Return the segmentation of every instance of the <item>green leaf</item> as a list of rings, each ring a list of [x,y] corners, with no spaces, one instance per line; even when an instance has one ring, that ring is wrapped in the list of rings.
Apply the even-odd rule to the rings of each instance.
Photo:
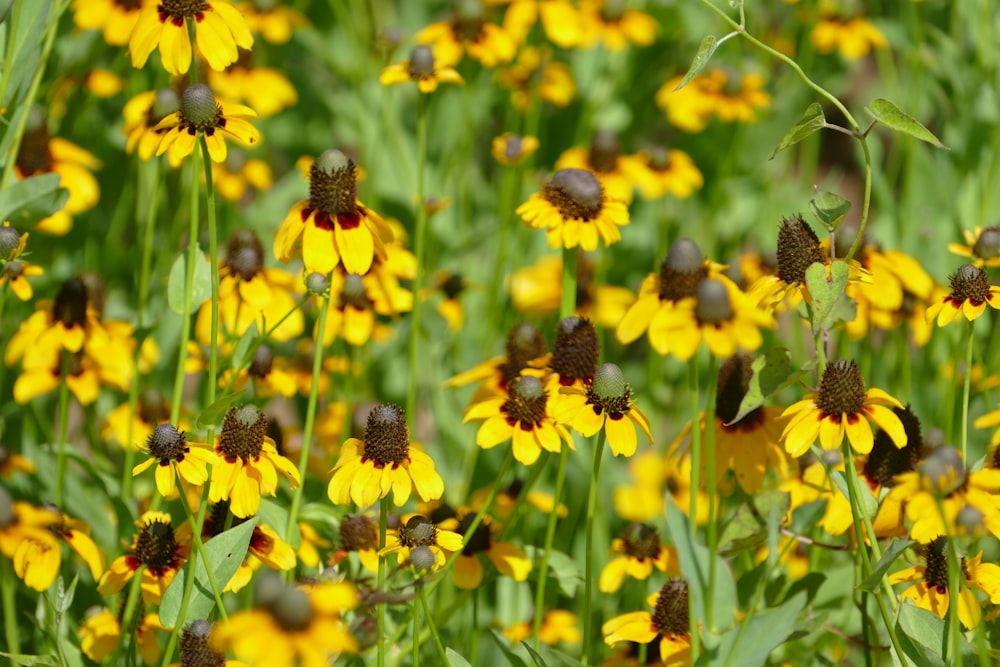
[[[761,492],[740,506],[734,515],[724,526],[719,537],[718,550],[723,557],[729,557],[741,551],[759,546],[768,538],[768,518],[773,512],[779,523],[787,513],[790,506],[790,497],[788,493],[773,490]]]
[[[25,667],[55,667],[59,665],[58,661],[55,657],[38,655],[14,654],[4,652],[0,652],[0,656],[12,659],[12,663],[16,659],[17,663]]]
[[[242,390],[232,393],[223,395],[203,410],[196,419],[196,425],[200,428],[208,428],[217,426],[222,420],[224,416],[229,410],[240,398],[243,394]]]
[[[286,535],[286,529],[288,525],[289,511],[278,503],[268,498],[262,498],[257,514],[261,522],[265,523],[273,529],[278,535],[284,541],[294,548],[298,548],[301,544],[301,534],[297,524],[292,527],[292,535]]]
[[[821,105],[814,102],[808,106],[804,114],[799,120],[784,136],[774,150],[770,159],[772,159],[781,151],[805,139],[826,126],[825,116]]]
[[[870,103],[866,110],[879,122],[891,129],[909,135],[945,150],[950,150],[932,133],[918,121],[898,108],[894,103],[882,98],[877,98]]]
[[[789,599],[778,607],[766,610],[753,616],[749,620],[724,634],[721,642],[716,651],[716,655],[726,657],[712,662],[718,664],[739,665],[745,667],[765,664],[771,652],[792,634],[799,615],[806,603],[806,593],[802,592]]]
[[[946,664],[942,657],[942,650],[947,640],[945,636],[946,628],[945,621],[932,612],[917,607],[909,601],[903,601],[898,610],[897,630],[905,653],[918,665],[942,665]],[[963,664],[978,664],[972,647],[965,639],[960,637],[960,649],[963,659]],[[908,640],[903,642],[904,636]]]
[[[741,403],[738,413],[728,424],[733,424],[739,421],[752,411],[764,405],[767,399],[799,381],[802,376],[814,368],[815,362],[811,360],[805,363],[800,369],[792,371],[789,351],[785,348],[777,347],[769,350],[753,360],[751,367],[753,372],[748,390]]]
[[[259,344],[259,333],[257,323],[255,320],[241,337],[235,346],[231,361],[234,372],[238,372],[243,369],[249,366],[252,361],[257,348]]]
[[[878,502],[867,484],[859,484],[860,489],[859,508],[863,516],[870,518],[874,518],[878,508]],[[848,490],[848,483],[844,471],[831,469],[830,474],[838,488],[845,498],[849,501],[850,497]]]
[[[507,659],[507,664],[516,667],[528,667],[523,658],[513,651],[509,640],[494,628],[490,629],[491,636],[494,640]]]
[[[695,56],[687,72],[682,80],[674,90],[673,92],[680,90],[686,85],[705,67],[718,45],[718,41],[716,37],[709,35],[703,39]]]
[[[9,220],[12,226],[20,232],[37,222],[52,215],[63,208],[69,195],[69,191],[60,186],[60,174],[49,173],[28,178],[14,183],[0,192],[0,221]]]
[[[167,288],[168,305],[173,312],[179,315],[192,314],[211,296],[211,272],[209,264],[199,247],[196,256],[197,260],[194,269],[190,308],[188,312],[184,314],[184,301],[186,270],[186,253],[180,254],[174,262],[169,273]]]
[[[526,649],[533,661],[536,667],[547,667],[547,664],[543,657],[529,645],[526,641],[522,640],[520,643],[522,647]]]
[[[830,268],[830,278],[828,282],[826,267],[817,261],[806,270],[806,283],[812,297],[812,330],[816,331],[829,328],[841,320],[850,321],[854,319],[856,310],[856,303],[845,294],[849,271],[848,265],[842,261],[834,261]]]
[[[462,656],[451,648],[447,647],[445,651],[445,657],[449,667],[471,667],[471,664]]]
[[[57,579],[55,609],[59,614],[63,614],[69,609],[73,602],[75,596],[75,592],[79,577],[78,572],[74,577],[68,588],[64,588],[63,578],[60,575]]]
[[[880,586],[882,577],[886,574],[893,563],[905,550],[915,543],[913,540],[895,540],[885,552],[870,576],[863,582],[857,586],[860,589],[872,593],[876,593]]]
[[[549,567],[547,576],[555,580],[562,595],[571,598],[575,596],[583,578],[579,563],[568,555],[560,551],[554,549],[549,552]],[[540,555],[538,549],[528,545],[525,552],[533,562],[537,562]],[[537,570],[533,569],[531,575],[537,579]]]
[[[829,229],[837,229],[851,208],[851,202],[832,192],[819,192],[810,199],[809,206],[816,217]]]
[[[178,618],[186,579],[191,575],[191,561],[175,577],[165,592],[159,609],[160,619],[164,627],[171,628],[195,619],[206,618],[215,606],[215,602],[204,561],[198,557],[194,583],[185,618]],[[254,516],[243,523],[214,537],[205,544],[205,550],[209,565],[220,591],[224,589],[243,561],[257,521]]]

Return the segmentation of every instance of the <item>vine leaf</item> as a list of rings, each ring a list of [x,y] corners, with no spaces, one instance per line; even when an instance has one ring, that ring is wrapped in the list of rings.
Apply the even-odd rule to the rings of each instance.
[[[894,103],[882,98],[877,98],[870,103],[866,110],[879,122],[889,128],[914,137],[945,150],[951,150],[945,145],[932,133],[918,121],[898,108]]]
[[[849,266],[844,261],[834,261],[830,266],[828,279],[826,266],[818,262],[812,264],[806,271],[806,284],[813,298],[812,313],[812,327],[813,331],[829,328],[840,321],[852,321],[856,315],[856,302],[845,294],[849,273]]]
[[[816,217],[829,229],[837,229],[851,208],[851,202],[834,193],[825,191],[818,192],[810,199],[809,206]]]
[[[754,410],[764,405],[767,399],[795,383],[804,375],[814,369],[815,361],[810,359],[800,369],[792,370],[789,351],[781,346],[769,350],[753,360],[751,367],[753,372],[748,390],[742,401],[736,415],[727,425],[737,423]]]
[[[716,49],[718,45],[718,41],[716,37],[712,35],[708,35],[703,39],[695,56],[687,72],[682,80],[673,91],[676,92],[688,84],[706,65]]]
[[[769,159],[773,159],[779,152],[805,139],[826,126],[826,121],[822,106],[815,102],[808,106],[805,112],[796,124],[789,129],[773,152]]]

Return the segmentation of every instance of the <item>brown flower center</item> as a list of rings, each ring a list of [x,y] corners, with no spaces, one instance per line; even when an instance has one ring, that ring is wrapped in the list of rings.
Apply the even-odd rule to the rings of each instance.
[[[224,667],[227,662],[224,654],[214,651],[209,644],[209,638],[211,633],[212,625],[209,621],[200,619],[195,621],[183,629],[179,643],[179,648],[181,663],[184,667]]]
[[[383,404],[372,409],[369,413],[364,433],[364,447],[363,460],[371,460],[378,469],[388,465],[396,467],[409,460],[409,435],[403,411],[397,405]]]
[[[902,448],[897,448],[886,431],[881,430],[875,435],[873,447],[864,465],[864,475],[873,483],[886,487],[894,486],[896,476],[905,472],[916,470],[920,460],[923,443],[920,422],[907,405],[905,409],[893,408],[893,411],[902,423],[907,437],[907,444]]]
[[[512,426],[519,424],[524,431],[531,431],[545,419],[546,411],[547,395],[540,379],[534,376],[520,376],[510,387],[507,399],[501,408],[502,412],[506,413],[506,419]]]
[[[571,219],[589,221],[597,217],[601,212],[603,205],[603,189],[596,177],[589,171],[581,169],[563,169],[556,173],[550,181],[543,188],[542,194],[547,201],[558,208],[563,218],[567,220]]]
[[[227,259],[226,264],[234,275],[248,281],[252,279],[263,269],[264,259],[264,251],[260,239],[254,231],[245,230],[238,230],[231,235],[227,243]]]
[[[313,618],[314,613],[309,597],[303,590],[296,588],[286,588],[269,608],[273,618],[282,629],[290,632],[301,631],[308,628]]]
[[[241,408],[231,408],[225,417],[216,450],[219,454],[224,456],[229,463],[235,462],[237,457],[242,458],[245,463],[251,459],[256,460],[261,454],[267,431],[267,417],[253,406],[245,406]]]
[[[589,381],[593,378],[597,368],[600,352],[600,342],[595,328],[589,320],[573,316],[562,319],[555,341],[550,366],[559,376],[561,385],[569,386],[577,380]]]
[[[976,306],[983,304],[990,298],[990,281],[985,271],[970,264],[965,264],[949,277],[952,292],[949,298],[953,302],[959,304],[967,301]]]
[[[925,565],[924,581],[929,588],[935,588],[940,595],[948,592],[948,563],[945,551],[947,540],[943,537],[938,537],[927,546],[924,553]]]
[[[546,351],[546,343],[543,335],[534,325],[527,323],[521,323],[514,326],[509,332],[506,343],[506,360],[502,368],[505,384],[509,385],[520,376],[521,371],[526,367],[530,361],[544,355]]]
[[[661,301],[678,301],[684,298],[696,296],[698,287],[708,276],[708,268],[704,263],[700,249],[694,241],[688,238],[683,237],[678,239],[673,243],[660,267],[659,280],[659,297]]]
[[[465,289],[465,284],[461,275],[457,273],[447,274],[439,283],[439,287],[447,299],[454,299],[460,295]]]
[[[682,579],[671,579],[661,588],[652,618],[654,626],[660,634],[671,636],[681,635],[686,636],[689,632],[689,603],[687,582]]]
[[[143,391],[139,399],[138,410],[138,415],[141,421],[147,424],[156,424],[169,418],[170,411],[164,396],[159,390],[153,389],[148,389]]]
[[[723,428],[728,431],[742,430],[747,431],[752,431],[758,427],[763,420],[764,414],[761,408],[757,408],[747,414],[738,422],[728,425],[737,415],[743,400],[748,390],[753,373],[751,357],[745,355],[737,355],[728,359],[719,369],[716,400],[716,415],[724,424]]]
[[[316,224],[324,229],[332,230],[334,222],[343,229],[351,229],[359,226],[364,213],[363,209],[357,205],[357,168],[355,162],[334,148],[323,153],[313,164],[310,171],[310,190],[309,207],[302,212],[306,218],[311,210],[316,210]]]
[[[619,536],[623,541],[625,555],[639,560],[654,559],[659,556],[661,549],[659,534],[656,528],[647,524],[639,522],[633,522],[626,527]]]
[[[54,321],[63,323],[68,329],[74,326],[85,326],[87,318],[88,293],[84,282],[76,277],[64,282],[56,296],[53,305],[53,317]]]
[[[24,134],[16,160],[16,165],[23,176],[26,177],[40,173],[52,172],[54,160],[50,150],[49,142],[50,138],[43,119],[38,128],[29,131]]]
[[[1000,256],[1000,227],[995,225],[991,225],[982,230],[972,249],[974,255],[979,258],[984,259],[991,259]]]
[[[671,163],[671,154],[669,148],[661,146],[656,146],[648,151],[647,166],[654,171],[659,172],[664,172],[670,169]]]
[[[471,512],[463,516],[456,531],[463,536],[464,544],[462,553],[467,556],[471,556],[477,553],[485,553],[492,547],[492,538],[488,523],[485,517],[483,519],[471,535],[467,534],[475,518],[476,514]]]
[[[113,0],[114,4],[119,7],[126,11],[136,11],[142,8],[142,0]]]
[[[171,461],[183,461],[185,455],[190,449],[186,442],[185,433],[169,423],[164,423],[158,425],[148,438],[146,444],[151,456],[159,460],[161,465],[169,465]]]
[[[377,548],[379,537],[378,527],[375,522],[364,515],[356,514],[348,514],[341,520],[339,531],[342,548],[348,551],[358,551]]]
[[[588,158],[588,164],[596,173],[609,173],[615,171],[621,151],[620,144],[616,134],[610,130],[603,128],[597,131],[592,140]]]
[[[800,216],[783,219],[778,234],[777,253],[778,277],[788,285],[804,283],[807,268],[816,262],[825,263],[825,256],[815,232]]]
[[[153,519],[144,525],[137,536],[134,551],[135,557],[157,576],[162,576],[166,570],[176,568],[178,564],[177,544],[172,526],[167,522],[163,522],[158,519]]]
[[[411,549],[422,546],[428,547],[436,544],[437,534],[437,528],[425,516],[417,515],[412,517],[407,521],[406,525],[399,530],[398,536],[401,545]]]
[[[838,418],[843,414],[854,415],[860,412],[863,408],[866,397],[863,379],[854,361],[837,360],[828,366],[822,377],[816,403],[825,415],[830,415]]]
[[[174,25],[179,27],[183,25],[186,18],[193,18],[198,21],[201,21],[203,17],[203,12],[210,8],[209,3],[204,0],[162,0],[158,6],[158,11],[160,20],[163,24],[169,19]]]

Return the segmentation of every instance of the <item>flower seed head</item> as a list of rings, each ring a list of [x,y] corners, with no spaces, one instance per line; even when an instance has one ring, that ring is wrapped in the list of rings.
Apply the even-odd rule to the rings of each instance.
[[[269,346],[265,344],[260,344],[255,351],[251,364],[248,370],[249,374],[258,378],[266,378],[271,372],[273,365],[274,356],[273,352]]]
[[[309,627],[313,617],[313,609],[309,597],[303,590],[296,588],[284,588],[278,598],[270,608],[271,613],[274,619],[281,628],[291,632],[304,630]]]
[[[434,552],[426,546],[417,546],[410,551],[409,560],[410,564],[417,573],[427,572],[433,569],[437,562],[437,558]]]
[[[85,326],[87,319],[88,291],[83,281],[77,278],[73,278],[64,282],[56,296],[53,305],[53,312],[54,320],[63,323],[66,327],[79,326]]]
[[[563,319],[558,329],[550,363],[551,368],[559,375],[560,383],[565,386],[571,385],[577,380],[590,381],[594,376],[598,365],[600,352],[600,343],[598,335],[592,323],[585,318],[572,316]]]
[[[508,335],[506,343],[506,360],[503,367],[504,380],[508,384],[512,383],[520,374],[530,361],[544,355],[546,351],[546,343],[543,335],[534,325],[527,323],[521,323],[513,326]]]
[[[381,404],[371,410],[368,416],[364,434],[364,457],[373,461],[377,468],[381,468],[388,464],[396,468],[409,458],[409,435],[404,413],[397,405]]]
[[[960,454],[954,447],[944,446],[936,449],[920,464],[919,471],[924,488],[937,495],[947,496],[962,487],[965,482],[965,468]]]
[[[521,156],[523,139],[518,135],[513,135],[507,138],[507,142],[504,148],[504,153],[505,157],[511,160],[516,160]]]
[[[237,457],[242,458],[245,462],[258,457],[263,449],[264,440],[267,432],[267,420],[264,414],[252,406],[245,406],[241,408],[231,408],[225,417],[216,450],[230,462],[235,462]]]
[[[577,219],[588,221],[597,216],[601,210],[603,198],[603,190],[601,185],[594,174],[587,170],[571,168],[558,171],[544,188],[544,195],[548,201],[558,207],[563,217],[567,219]]]
[[[327,175],[333,175],[334,173],[351,167],[353,163],[342,151],[335,149],[328,149],[319,156],[314,163],[317,169]]]
[[[870,481],[885,487],[891,487],[896,484],[895,477],[905,472],[916,470],[921,458],[923,443],[920,422],[909,406],[902,408],[891,408],[903,425],[908,443],[902,448],[898,448],[885,430],[880,430],[874,437],[873,448],[865,462],[863,472]]]
[[[720,280],[709,278],[702,281],[697,290],[696,316],[700,324],[716,324],[728,321],[734,316],[727,288]]]
[[[546,411],[547,395],[540,379],[534,376],[519,376],[510,386],[507,400],[502,407],[507,416],[508,421],[513,424],[519,423],[524,430],[531,430],[545,419]]]
[[[866,397],[864,382],[857,365],[852,361],[838,360],[829,365],[822,376],[816,402],[818,406],[825,415],[854,415],[862,411]]]
[[[435,70],[435,60],[431,47],[426,45],[416,45],[411,52],[409,63],[409,70],[411,75],[419,77],[423,76],[428,77],[433,75]]]
[[[178,565],[177,546],[173,529],[169,522],[164,522],[157,518],[148,521],[142,526],[136,539],[134,551],[135,557],[157,576],[161,576],[167,569],[172,569]]]
[[[625,379],[620,367],[612,363],[605,363],[598,367],[594,377],[593,388],[595,394],[603,400],[612,400],[626,395],[630,391],[629,386]]]
[[[214,122],[219,111],[215,96],[207,85],[196,83],[187,87],[182,94],[180,104],[181,113],[189,122],[196,126],[208,125]]]
[[[665,259],[660,265],[660,285],[659,296],[661,301],[677,301],[683,298],[695,296],[699,285],[708,275],[708,268],[704,263],[700,249],[694,241],[685,237],[680,237],[672,244]]]
[[[308,290],[314,294],[319,295],[325,294],[330,288],[330,282],[326,275],[318,272],[312,272],[305,277],[305,284]]]
[[[436,544],[437,530],[430,520],[423,516],[419,515],[415,515],[408,520],[406,524],[400,531],[399,535],[400,543],[404,546],[409,547],[428,546]]]
[[[148,438],[146,444],[151,456],[159,460],[162,466],[172,461],[182,461],[189,448],[186,442],[185,433],[180,431],[170,423],[162,423],[157,426]]]
[[[977,306],[985,302],[990,293],[990,281],[985,271],[971,264],[963,264],[958,270],[949,277],[952,292],[949,298],[955,302],[963,302],[968,301]]]
[[[946,551],[947,541],[945,537],[938,537],[926,546],[924,550],[925,567],[924,580],[928,588],[933,588],[940,594],[945,594],[948,590],[948,563]]]
[[[974,255],[979,258],[984,259],[991,259],[1000,256],[1000,227],[995,225],[991,225],[982,230],[972,249]]]
[[[688,587],[686,581],[682,579],[671,579],[664,584],[659,593],[653,615],[653,624],[661,634],[669,636],[685,636],[689,634],[689,608]]]
[[[235,232],[230,236],[227,245],[227,265],[234,274],[245,280],[251,280],[263,269],[264,259],[264,250],[260,240],[256,233],[250,230],[242,229]]]
[[[13,258],[15,252],[20,246],[20,236],[16,230],[12,227],[6,226],[0,226],[0,259],[8,260]]]
[[[511,389],[511,393],[525,400],[534,400],[544,397],[544,388],[540,379],[534,376],[521,376],[513,385]]]
[[[596,131],[592,139],[588,160],[589,165],[598,173],[606,173],[614,171],[621,152],[621,147],[616,132],[606,128],[601,128]]]
[[[955,522],[958,529],[963,535],[976,536],[981,535],[984,524],[985,514],[973,505],[965,504],[956,516]]]
[[[378,526],[372,519],[362,514],[348,514],[341,520],[339,531],[342,547],[348,551],[358,551],[377,548],[379,540]]]
[[[670,149],[665,146],[659,145],[653,147],[648,150],[648,166],[655,171],[666,171],[671,165],[671,158]]]
[[[648,524],[639,522],[632,522],[621,532],[620,537],[623,541],[625,554],[638,560],[654,559],[658,557],[661,549],[659,534],[656,528]]]
[[[209,639],[213,624],[206,620],[200,619],[195,621],[183,629],[179,643],[179,650],[181,658],[181,664],[187,667],[225,667],[227,661],[224,654],[213,650],[209,644]]]
[[[729,358],[721,366],[718,373],[716,401],[716,414],[723,424],[729,424],[737,415],[743,400],[747,393],[753,375],[752,360],[748,355],[741,354]],[[763,420],[763,411],[759,407],[744,416],[739,422],[723,427],[727,431],[739,429],[751,431]]]
[[[357,167],[353,161],[338,149],[329,149],[321,154],[312,165],[310,172],[310,207],[319,211],[317,223],[329,227],[331,218],[343,228],[353,228],[360,224],[361,214],[357,202]]]
[[[806,271],[810,265],[817,262],[824,263],[825,256],[815,233],[799,214],[791,218],[786,218],[782,220],[778,235],[777,252],[778,277],[788,285],[804,283]]]

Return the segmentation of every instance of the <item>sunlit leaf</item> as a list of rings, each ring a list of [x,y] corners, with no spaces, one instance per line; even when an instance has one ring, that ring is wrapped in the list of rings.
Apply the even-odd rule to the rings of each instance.
[[[806,111],[796,124],[788,130],[773,152],[770,159],[772,159],[781,151],[805,139],[826,126],[825,116],[821,105],[814,102],[807,107]]]
[[[819,192],[810,199],[809,205],[811,210],[821,222],[829,228],[837,229],[851,208],[851,202],[832,192]]]
[[[199,247],[197,252],[191,291],[190,309],[185,314],[184,309],[185,283],[186,277],[186,253],[180,254],[174,262],[169,273],[167,288],[167,298],[169,307],[175,314],[182,315],[194,313],[202,304],[211,297],[211,271],[209,265]]]
[[[898,108],[894,103],[882,98],[877,98],[870,103],[866,110],[879,122],[889,128],[914,137],[931,144],[941,149],[950,150],[947,146],[941,143],[939,139],[918,121]]]
[[[717,47],[718,41],[715,36],[709,35],[703,39],[695,56],[687,72],[682,80],[674,90],[675,92],[681,89],[691,81],[707,64]]]

